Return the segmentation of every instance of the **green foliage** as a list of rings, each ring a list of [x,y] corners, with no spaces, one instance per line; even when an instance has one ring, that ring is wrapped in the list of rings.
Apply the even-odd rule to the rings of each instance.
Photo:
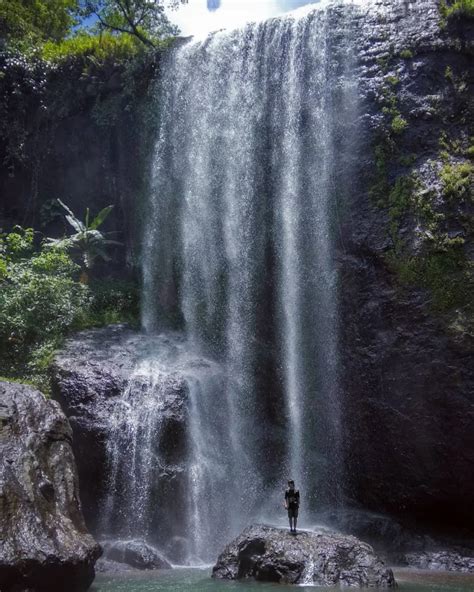
[[[408,122],[400,115],[396,115],[393,119],[391,123],[391,127],[393,132],[396,134],[401,134],[408,126]]]
[[[80,266],[75,263],[66,251],[41,245],[39,249],[34,248],[34,232],[30,229],[17,228],[12,233],[0,235],[0,374],[14,378],[32,382],[46,393],[49,389],[48,368],[56,351],[69,331],[116,322],[137,322],[139,306],[138,291],[134,283],[110,279],[85,285],[79,281]]]
[[[1,280],[0,301],[0,359],[2,363],[2,374],[17,376],[25,373],[30,376],[41,369],[41,363],[44,359],[45,348],[51,349],[59,336],[74,324],[80,313],[88,304],[89,295],[87,288],[77,282],[76,278],[79,268],[66,253],[55,249],[34,251],[27,237],[31,234],[31,229],[22,233],[19,230],[1,237],[1,259],[6,270]]]
[[[401,284],[409,286],[418,286],[428,290],[431,295],[431,306],[435,312],[444,313],[457,309],[472,313],[472,291],[474,287],[472,264],[467,264],[462,248],[455,244],[444,250],[437,250],[428,252],[422,255],[403,258],[393,251],[388,257],[388,262]]]
[[[451,3],[449,3],[445,0],[441,0],[440,5],[440,10],[441,14],[444,19],[467,17],[470,18],[474,17],[474,0],[455,0]]]
[[[89,285],[91,292],[91,298],[90,305],[85,312],[78,324],[81,328],[98,327],[110,324],[122,322],[126,322],[133,325],[137,324],[140,310],[140,300],[138,286],[134,282],[122,280],[109,280],[95,280]]]
[[[79,7],[79,0],[3,0],[0,4],[0,28],[10,47],[15,47],[21,50],[41,43],[48,40],[59,41],[65,37],[77,22]]]
[[[102,233],[98,229],[104,222],[112,210],[114,206],[109,206],[100,211],[91,221],[90,218],[90,210],[87,208],[84,222],[77,218],[71,210],[60,199],[58,202],[66,212],[65,219],[76,232],[68,237],[60,239],[51,238],[47,239],[47,245],[58,249],[62,249],[70,251],[79,258],[83,270],[89,270],[94,266],[95,260],[99,257],[106,261],[110,261],[110,258],[105,249],[110,245],[120,245],[121,243],[107,238],[107,234]]]
[[[144,0],[85,0],[85,15],[95,15],[98,20],[99,30],[130,35],[145,45],[153,47],[161,39],[177,35],[179,31],[168,19],[164,10],[164,2]]]
[[[442,168],[439,175],[443,185],[443,190],[446,197],[451,200],[461,200],[470,197],[472,198],[472,190],[474,179],[474,165],[469,162],[464,162],[460,163],[446,163]]]
[[[402,114],[397,87],[400,81],[390,67],[392,56],[377,61],[385,74],[380,98],[381,112],[385,116],[374,145],[374,174],[369,192],[372,200],[386,212],[388,219],[387,231],[393,245],[384,257],[395,275],[397,284],[425,290],[432,310],[446,322],[446,327],[458,331],[468,331],[474,317],[472,293],[474,288],[473,265],[469,258],[468,247],[472,225],[467,204],[472,195],[474,164],[464,158],[474,156],[473,139],[467,138],[465,130],[457,130],[456,136],[441,131],[439,142],[441,164],[424,159],[422,154],[406,153],[403,133],[409,124]],[[455,71],[449,65],[444,73],[452,96],[463,102],[467,87],[467,75]],[[401,59],[410,59],[414,54],[409,50],[399,52]],[[419,172],[410,168],[420,159]],[[439,174],[440,183],[432,183],[432,177]],[[407,168],[407,175],[400,171],[400,165]],[[451,228],[460,229],[452,233]],[[407,231],[413,229],[413,235]]]
[[[389,84],[393,86],[397,86],[400,82],[400,78],[399,77],[394,75],[391,75],[387,77],[386,80]]]
[[[86,59],[94,62],[95,65],[102,65],[110,62],[113,63],[125,61],[134,57],[142,51],[142,45],[138,43],[136,39],[126,34],[115,35],[105,32],[99,35],[92,35],[81,32],[81,33],[61,41],[59,43],[50,41],[44,44],[41,49],[40,56],[48,62],[57,63],[68,60]]]

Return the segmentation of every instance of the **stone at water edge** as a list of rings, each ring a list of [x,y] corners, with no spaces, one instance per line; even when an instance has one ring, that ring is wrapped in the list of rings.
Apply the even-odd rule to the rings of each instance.
[[[57,402],[47,400],[40,392],[29,386],[0,382],[0,590],[4,592],[27,590],[38,592],[82,592],[88,589],[95,576],[94,565],[101,552],[100,547],[86,529],[80,508],[77,473],[71,444],[72,438],[71,427]]]
[[[324,586],[337,585],[367,587],[392,587],[396,585],[393,573],[375,554],[371,546],[352,536],[302,531],[293,536],[288,530],[262,525],[251,525],[224,549],[213,569],[212,577],[233,580],[252,578],[256,580],[294,584],[310,584]]]
[[[154,547],[143,541],[135,540],[130,540],[126,541],[107,541],[102,543],[105,562],[110,561],[137,569],[171,569],[171,565],[161,553]]]
[[[406,564],[410,567],[427,570],[436,570],[451,571],[461,573],[474,573],[474,556],[472,551],[470,555],[465,555],[453,550],[442,550],[438,551],[427,551],[407,553],[404,557]]]

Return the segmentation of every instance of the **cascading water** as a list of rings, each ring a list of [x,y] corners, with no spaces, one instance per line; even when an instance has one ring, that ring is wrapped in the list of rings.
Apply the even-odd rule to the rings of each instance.
[[[189,395],[189,444],[185,500],[182,521],[192,549],[187,560],[213,560],[217,551],[237,530],[258,517],[281,517],[281,495],[287,477],[292,476],[303,491],[302,519],[310,524],[319,508],[339,503],[342,484],[340,406],[338,375],[338,283],[335,250],[338,205],[342,204],[350,182],[350,157],[357,139],[357,81],[353,65],[354,45],[350,7],[336,6],[254,24],[236,31],[216,33],[203,41],[191,41],[173,50],[163,66],[157,99],[162,121],[157,142],[143,250],[143,325],[149,333],[182,327],[187,351],[215,360],[220,372],[195,377],[183,372]],[[139,498],[138,519],[130,518],[131,529],[148,535],[151,474],[160,467],[150,465],[149,434],[160,432],[160,376],[163,371],[158,348],[156,361],[147,367],[147,385],[142,403],[137,403],[133,380],[123,399],[125,414],[111,446],[113,492],[119,487],[120,449],[133,457],[126,466],[133,482],[123,499]],[[168,513],[175,510],[164,500]]]

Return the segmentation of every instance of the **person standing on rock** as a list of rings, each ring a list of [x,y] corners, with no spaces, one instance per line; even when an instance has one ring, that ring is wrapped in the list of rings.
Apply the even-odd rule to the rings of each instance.
[[[293,480],[288,480],[288,488],[285,492],[285,500],[284,505],[288,512],[289,521],[290,527],[290,532],[296,534],[296,530],[298,514],[299,507],[300,501],[300,491],[295,489],[295,484]]]

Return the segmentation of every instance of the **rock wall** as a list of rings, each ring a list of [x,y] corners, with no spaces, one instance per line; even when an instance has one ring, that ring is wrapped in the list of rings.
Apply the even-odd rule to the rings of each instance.
[[[371,31],[362,44],[361,75],[362,116],[368,133],[361,141],[358,181],[342,220],[340,252],[346,461],[346,485],[348,499],[357,506],[394,515],[404,523],[427,529],[473,529],[472,501],[474,494],[474,482],[468,478],[474,467],[474,409],[472,277],[472,153],[469,149],[473,108],[473,21],[466,18],[443,22],[436,2],[425,0],[417,3],[389,2],[383,19],[372,14],[362,27]],[[461,165],[467,172],[463,191],[449,193],[449,173]]]
[[[12,590],[59,591],[66,589],[76,591],[87,590],[94,578],[94,564],[102,551],[87,530],[81,512],[77,476],[72,447],[72,434],[70,425],[56,402],[46,400],[42,394],[28,386],[0,382],[0,551],[0,589],[5,592]]]
[[[0,228],[7,230],[16,224],[33,227],[45,235],[58,236],[65,231],[55,200],[59,197],[82,218],[88,206],[93,214],[112,203],[115,207],[104,229],[117,232],[117,239],[125,244],[127,249],[118,248],[114,256],[119,268],[136,263],[137,231],[141,218],[140,199],[146,191],[148,176],[146,172],[154,136],[156,109],[148,110],[152,87],[160,61],[160,53],[128,63],[109,58],[102,63],[79,56],[70,58],[59,66],[40,61],[29,61],[19,56],[0,54]]]
[[[186,510],[189,493],[189,405],[187,387],[181,371],[177,366],[172,373],[157,365],[155,380],[150,383],[148,374],[140,375],[133,372],[142,359],[152,352],[166,347],[166,341],[147,337],[121,324],[102,329],[81,332],[67,341],[62,351],[57,355],[52,368],[52,383],[53,395],[60,403],[72,425],[84,513],[88,526],[101,538],[128,539],[147,536],[148,541],[159,546],[173,562],[183,563],[186,558],[187,515]],[[132,388],[132,398],[136,398],[136,408],[146,406],[146,393],[160,403],[153,406],[150,412],[158,417],[137,413],[133,404],[122,413],[116,411],[128,403],[122,399],[128,388]],[[137,424],[136,441],[127,437],[120,440],[129,426],[126,421]],[[116,446],[121,446],[118,459],[113,453]],[[139,465],[139,476],[134,470],[134,465]]]

